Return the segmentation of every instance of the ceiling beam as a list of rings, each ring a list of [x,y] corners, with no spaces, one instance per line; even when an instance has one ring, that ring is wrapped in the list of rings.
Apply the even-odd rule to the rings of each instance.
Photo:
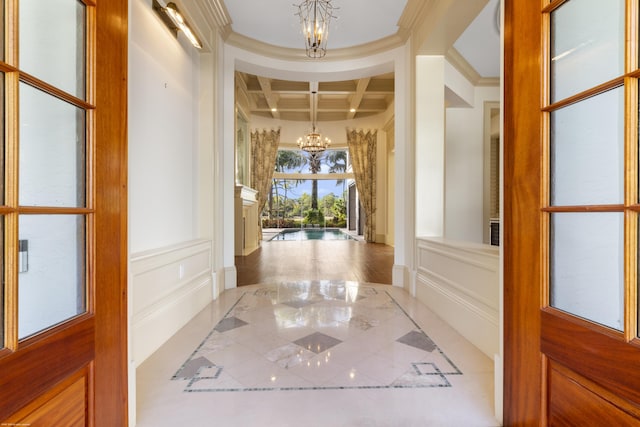
[[[277,108],[278,96],[272,92],[271,87],[271,82],[269,79],[262,77],[257,77],[260,85],[264,94],[265,99],[272,113],[274,119],[280,119],[280,115]]]
[[[319,95],[317,94],[318,90],[319,84],[318,82],[309,82],[310,94],[309,98],[310,110],[310,120],[315,123],[317,121],[318,103],[318,99]]]
[[[367,78],[359,79],[356,87],[356,91],[351,98],[349,107],[349,111],[347,114],[347,120],[353,119],[359,107],[365,92],[368,86],[371,79],[370,77]]]

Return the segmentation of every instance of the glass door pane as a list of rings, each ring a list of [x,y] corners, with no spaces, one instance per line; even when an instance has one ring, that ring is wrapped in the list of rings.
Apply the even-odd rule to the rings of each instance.
[[[26,84],[20,83],[20,132],[19,205],[24,206],[77,207],[85,207],[85,111]]]
[[[2,286],[0,286],[0,322],[2,322],[0,325],[0,349],[6,347],[5,338],[5,332],[4,328],[5,322],[5,279],[4,281],[5,274],[4,261],[5,257],[4,244],[4,223],[5,217],[2,215],[0,215],[0,279],[0,283],[2,283]]]
[[[6,37],[5,28],[5,0],[0,0],[0,60],[4,61],[5,57],[5,41]]]
[[[86,261],[85,248],[85,220],[83,215],[21,215],[19,219],[19,240],[27,261],[19,275],[18,310],[19,340],[27,337],[71,318],[86,311],[85,270]]]
[[[551,113],[551,133],[550,137],[551,147],[551,205],[556,206],[607,204],[622,204],[624,200],[624,89],[620,87],[571,105]]]
[[[556,102],[622,75],[624,70],[624,30],[625,0],[570,0],[551,13],[551,103]]]
[[[5,74],[0,72],[0,165],[0,205],[5,205],[5,200],[5,119]],[[4,237],[4,229],[5,219],[4,215],[0,215],[0,348],[6,347],[5,338],[5,293],[4,266],[5,262]],[[0,0],[0,14],[3,22],[4,3]],[[3,41],[4,39],[4,25],[3,27]]]
[[[85,98],[86,77],[85,44],[85,13],[86,6],[78,0],[20,0],[19,7],[20,49],[20,67],[24,71],[81,99]]]
[[[551,289],[550,302],[551,306],[621,331],[623,330],[624,305],[624,252],[623,248],[624,234],[624,213],[554,213],[551,218],[551,240],[550,271]]]

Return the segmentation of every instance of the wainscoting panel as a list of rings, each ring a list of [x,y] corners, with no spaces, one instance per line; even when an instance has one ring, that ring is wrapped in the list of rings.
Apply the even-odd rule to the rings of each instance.
[[[130,293],[132,312],[131,328],[133,361],[137,367],[208,304],[213,300],[212,263],[211,242],[207,240],[197,240],[165,248],[133,254],[131,258],[131,276]]]
[[[483,245],[466,244],[462,242],[450,242],[443,239],[419,238],[417,242],[418,262],[416,280],[416,297],[488,356],[493,359],[499,352],[499,249]]]

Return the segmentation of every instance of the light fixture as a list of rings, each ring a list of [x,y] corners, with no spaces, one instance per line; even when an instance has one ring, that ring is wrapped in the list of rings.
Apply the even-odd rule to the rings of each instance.
[[[333,15],[333,10],[337,9],[331,4],[331,0],[306,0],[297,5],[300,22],[305,40],[306,53],[309,58],[323,58],[326,54],[326,47],[328,36],[330,19],[338,17]]]
[[[312,153],[320,152],[326,150],[330,145],[332,141],[328,138],[323,138],[319,131],[317,130],[315,122],[315,104],[316,106],[315,98],[316,92],[313,90],[312,95],[314,98],[311,103],[312,107],[311,113],[312,121],[312,130],[303,137],[298,138],[297,143],[300,149]]]
[[[172,2],[168,3],[164,6],[157,1],[159,0],[153,0],[152,5],[153,8],[173,34],[177,37],[178,30],[182,31],[195,48],[201,49],[202,45],[191,29],[189,25],[177,8],[176,4]]]

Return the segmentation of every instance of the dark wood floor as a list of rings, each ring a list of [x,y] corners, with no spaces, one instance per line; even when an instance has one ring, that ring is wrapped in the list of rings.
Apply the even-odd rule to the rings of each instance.
[[[349,240],[323,241],[319,240],[308,240],[306,241],[264,241],[259,249],[247,256],[235,258],[239,286],[262,283],[275,283],[298,280],[342,280],[386,284],[392,284],[393,247],[387,245]]]

